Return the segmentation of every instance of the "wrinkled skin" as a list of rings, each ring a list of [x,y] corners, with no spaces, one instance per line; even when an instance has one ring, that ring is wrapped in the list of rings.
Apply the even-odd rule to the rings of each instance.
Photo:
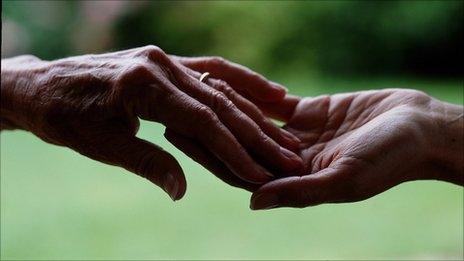
[[[285,95],[285,89],[246,68],[216,57],[186,58],[168,55],[156,46],[148,46],[114,53],[79,56],[53,61],[44,61],[28,56],[2,60],[2,98],[1,129],[24,129],[32,132],[47,142],[68,147],[95,160],[123,167],[146,178],[162,188],[176,201],[184,195],[186,188],[185,177],[178,163],[171,155],[154,144],[136,137],[139,124],[139,118],[162,123],[167,127],[166,136],[175,144],[180,140],[194,142],[231,171],[220,177],[230,183],[246,181],[246,188],[251,188],[270,180],[273,176],[272,171],[279,173],[289,173],[302,167],[301,159],[291,151],[297,149],[299,140],[291,134],[273,125],[258,108],[243,96],[269,102],[281,101]],[[204,83],[199,81],[200,74],[208,70],[212,76]]]
[[[182,169],[172,156],[154,144],[136,137],[140,119],[163,123],[166,127],[165,137],[178,148],[227,183],[253,192],[251,203],[251,209],[266,209],[278,207],[303,207],[326,203],[351,202],[366,199],[405,181],[421,179],[437,179],[463,185],[464,156],[463,107],[438,101],[423,93],[411,90],[394,89],[305,98],[285,95],[285,89],[244,67],[217,57],[186,58],[168,55],[154,45],[108,54],[79,56],[53,61],[42,61],[29,55],[2,60],[2,71],[0,129],[24,129],[51,143],[66,146],[95,160],[123,167],[146,178],[162,188],[176,201],[185,194],[186,184]],[[277,128],[261,113],[286,122],[284,129]],[[210,72],[212,76],[203,83],[198,80],[202,72]]]
[[[288,97],[274,108],[274,115],[278,118],[288,121],[284,127],[302,140],[300,154],[305,166],[300,176],[283,178],[267,183],[252,194],[251,209],[267,209],[279,207],[304,207],[327,203],[353,202],[366,199],[382,192],[402,182],[421,179],[439,179],[463,185],[463,169],[462,142],[463,131],[462,106],[446,105],[418,91],[397,89],[389,89],[380,91],[368,91],[311,98]],[[452,134],[453,138],[448,138],[448,129],[456,129]]]

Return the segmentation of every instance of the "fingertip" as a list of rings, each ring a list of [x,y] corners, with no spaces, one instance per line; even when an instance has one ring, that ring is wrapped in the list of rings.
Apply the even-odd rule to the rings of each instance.
[[[305,200],[305,193],[303,193],[301,185],[301,177],[297,177],[286,177],[277,179],[262,186],[255,192],[252,195],[250,201],[250,208],[253,210],[261,210],[284,207],[302,207],[307,206]]]
[[[277,194],[264,192],[265,193],[253,193],[250,200],[250,209],[253,210],[266,210],[275,208],[279,207],[279,198]]]
[[[263,210],[268,209],[275,208],[280,206],[280,197],[278,193],[279,184],[286,180],[288,178],[280,178],[282,179],[277,179],[267,183],[258,188],[251,196],[250,201],[250,210]]]
[[[269,84],[272,88],[274,93],[274,100],[270,100],[273,102],[282,101],[285,97],[288,92],[288,89],[282,85],[275,82],[270,81]]]
[[[180,200],[185,195],[187,188],[187,184],[185,176],[183,173],[182,169],[178,168],[181,170],[178,173],[176,180],[177,180],[178,186],[177,193],[172,193],[173,197],[172,197],[174,201]]]
[[[176,164],[173,166],[164,174],[164,179],[162,182],[161,186],[166,193],[170,196],[173,201],[176,201],[182,198],[185,194],[187,185],[186,184],[186,180],[180,165]]]
[[[269,84],[281,92],[282,92],[283,90],[284,94],[288,93],[288,88],[287,88],[284,86],[278,83],[271,81],[269,81]]]
[[[300,149],[301,140],[296,136],[288,131],[282,128],[280,128],[279,131],[280,131],[280,135],[282,139],[282,144],[280,145],[283,145],[288,149],[292,151],[296,151]]]
[[[182,178],[179,183],[179,188],[177,192],[173,198],[174,202],[175,201],[182,199],[186,193],[187,188],[185,178]]]
[[[282,147],[281,146],[280,150],[285,160],[285,171],[296,171],[303,168],[303,162],[301,158],[293,152],[289,150]]]
[[[273,174],[272,174],[263,167],[259,165],[254,166],[256,167],[252,167],[246,175],[242,175],[236,174],[238,176],[243,180],[250,183],[257,185],[261,185],[266,183],[274,179],[275,178]]]
[[[285,97],[286,93],[286,90],[282,88],[276,88],[272,85],[269,85],[273,87],[271,88],[269,88],[267,93],[261,97],[262,99],[262,101],[267,102],[278,102],[282,101]],[[256,98],[260,98],[260,97],[256,97]]]
[[[286,88],[279,84],[272,82],[271,82],[264,79],[261,82],[257,82],[255,86],[252,87],[254,88],[248,88],[248,92],[250,93],[253,98],[263,102],[273,103],[274,102],[278,102],[282,101],[285,97],[287,92]]]

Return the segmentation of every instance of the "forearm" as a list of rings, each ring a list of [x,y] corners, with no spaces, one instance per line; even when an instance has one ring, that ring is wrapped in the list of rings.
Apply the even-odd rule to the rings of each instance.
[[[2,59],[1,64],[1,87],[0,126],[0,130],[9,129],[23,129],[27,130],[30,123],[28,116],[30,113],[30,103],[32,94],[35,92],[35,86],[39,75],[37,72],[44,69],[40,66],[41,61],[37,58],[32,56],[20,56],[7,59]]]
[[[440,102],[435,99],[432,103],[431,108],[433,112],[434,137],[432,137],[433,142],[431,148],[432,159],[438,171],[435,178],[461,185],[464,185],[464,110],[463,106]]]

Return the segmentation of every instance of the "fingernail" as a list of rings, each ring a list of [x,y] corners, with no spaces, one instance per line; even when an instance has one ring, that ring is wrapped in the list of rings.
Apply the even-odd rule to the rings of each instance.
[[[259,195],[252,199],[250,206],[251,210],[263,210],[275,208],[279,206],[278,202],[279,202],[277,195],[268,193],[264,193]]]
[[[291,169],[292,170],[302,167],[303,165],[302,159],[294,153],[282,147],[281,146],[280,150],[283,155],[288,159],[290,160],[291,164],[292,164]]]
[[[163,185],[164,190],[166,191],[173,201],[176,201],[179,188],[179,184],[175,178],[174,177],[172,173],[167,173],[166,175],[166,179]]]

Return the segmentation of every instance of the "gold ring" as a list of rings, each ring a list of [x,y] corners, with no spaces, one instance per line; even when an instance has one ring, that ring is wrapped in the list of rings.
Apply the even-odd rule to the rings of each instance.
[[[204,82],[209,77],[210,73],[209,72],[205,72],[200,76],[199,80],[200,82]]]

